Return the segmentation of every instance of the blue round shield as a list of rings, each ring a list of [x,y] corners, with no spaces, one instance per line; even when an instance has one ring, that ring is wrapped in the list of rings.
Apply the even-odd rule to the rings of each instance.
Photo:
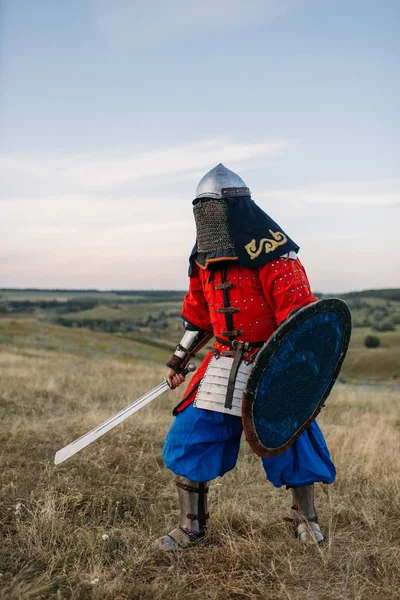
[[[317,416],[329,394],[340,370],[348,348],[351,332],[351,314],[346,302],[336,298],[331,298],[318,301],[295,311],[274,333],[258,353],[244,393],[242,412],[243,427],[247,441],[254,452],[264,458],[280,454],[290,447]]]

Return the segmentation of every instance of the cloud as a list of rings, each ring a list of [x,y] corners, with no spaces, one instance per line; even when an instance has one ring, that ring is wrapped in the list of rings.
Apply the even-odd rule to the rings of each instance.
[[[134,48],[140,46],[151,46],[160,45],[167,40],[194,39],[200,35],[204,40],[211,34],[221,34],[227,31],[241,29],[256,21],[273,19],[305,3],[305,0],[253,0],[249,2],[245,0],[203,0],[199,2],[190,2],[186,0],[149,0],[145,2],[140,0],[92,0],[92,14],[98,30],[111,45],[118,48]]]
[[[265,161],[271,158],[282,157],[290,143],[286,140],[269,140],[256,143],[239,143],[227,138],[217,138],[184,145],[158,148],[145,151],[105,152],[58,154],[0,154],[0,176],[3,182],[1,197],[43,197],[79,194],[98,195],[109,191],[113,196],[127,192],[131,197],[138,191],[159,190],[168,183],[189,184],[193,194],[193,183],[205,172],[220,162],[226,162],[231,168],[244,168],[257,159]]]
[[[322,182],[306,186],[269,190],[256,190],[254,195],[266,202],[290,206],[291,211],[295,205],[301,211],[310,209],[314,210],[318,207],[340,206],[343,211],[343,205],[355,207],[387,207],[400,205],[400,179],[389,179],[358,181],[332,182]]]
[[[239,143],[227,137],[162,148],[149,149],[141,153],[134,151],[49,154],[0,154],[0,176],[3,182],[0,199],[0,286],[18,286],[126,288],[186,288],[187,259],[195,236],[191,202],[197,182],[206,171],[222,160],[251,182],[264,180],[265,165],[273,161],[282,161],[293,144],[287,140],[264,140],[253,144]],[[326,290],[350,288],[395,286],[397,242],[398,237],[396,216],[400,195],[400,178],[364,181],[324,182],[278,189],[254,188],[254,199],[301,245],[301,254],[315,288]],[[377,266],[377,255],[386,258]]]
[[[227,138],[217,138],[181,145],[152,149],[142,152],[132,151],[50,154],[0,154],[0,177],[3,183],[0,198],[0,253],[12,257],[2,269],[6,282],[0,280],[0,285],[52,285],[65,279],[65,286],[81,286],[86,271],[88,285],[106,287],[110,285],[125,287],[151,286],[151,277],[162,277],[157,287],[185,287],[187,254],[192,246],[195,235],[191,203],[197,182],[206,171],[222,161],[240,172],[253,167],[255,163],[280,159],[290,146],[287,140],[268,140],[246,144]],[[176,271],[159,273],[160,256],[166,256]],[[129,272],[134,275],[134,282],[127,277]]]

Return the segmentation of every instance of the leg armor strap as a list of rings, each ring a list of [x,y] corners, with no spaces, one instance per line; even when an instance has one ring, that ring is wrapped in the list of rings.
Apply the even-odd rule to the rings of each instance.
[[[205,520],[209,519],[209,514],[207,511],[207,513],[203,515],[201,514],[195,514],[189,513],[187,514],[187,518],[191,520]]]
[[[208,487],[205,487],[205,484],[199,484],[199,487],[188,485],[182,482],[182,481],[177,480],[176,479],[175,484],[177,487],[189,492],[194,493],[202,493],[207,494],[209,490],[208,491]],[[200,486],[204,486],[203,488]]]

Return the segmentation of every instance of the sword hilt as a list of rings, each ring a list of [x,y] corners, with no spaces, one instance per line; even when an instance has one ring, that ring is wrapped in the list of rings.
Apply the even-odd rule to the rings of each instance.
[[[195,364],[194,363],[190,363],[181,371],[178,372],[185,377],[190,372],[194,372],[196,369],[197,368]],[[169,383],[168,384],[169,386]]]
[[[185,376],[190,372],[194,372],[196,369],[197,368],[195,364],[193,363],[189,363],[185,369],[180,373],[184,376]]]

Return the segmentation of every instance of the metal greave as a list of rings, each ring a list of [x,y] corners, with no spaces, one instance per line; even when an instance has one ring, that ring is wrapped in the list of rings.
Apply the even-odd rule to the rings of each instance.
[[[304,520],[317,522],[317,517],[314,504],[314,484],[303,487],[292,487],[291,490],[293,501],[293,509],[296,514],[296,519],[303,522]]]
[[[208,489],[207,482],[202,483],[178,476],[175,482],[178,489],[178,493],[180,506],[180,527],[186,531],[200,537],[205,534],[207,526],[208,512],[207,497]]]

